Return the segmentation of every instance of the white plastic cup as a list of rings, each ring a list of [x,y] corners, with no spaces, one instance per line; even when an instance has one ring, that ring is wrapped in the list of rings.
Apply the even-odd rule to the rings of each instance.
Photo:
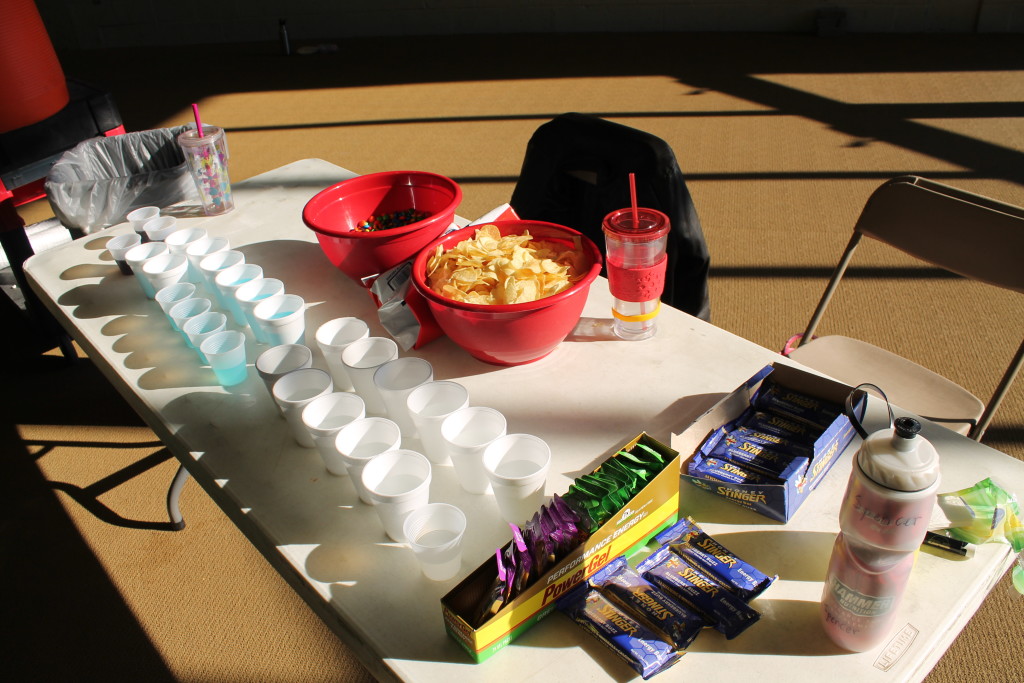
[[[259,302],[253,309],[253,316],[270,344],[274,345],[304,343],[305,337],[305,304],[302,298],[293,294],[281,294],[269,297]]]
[[[234,266],[245,262],[245,257],[242,252],[228,249],[203,257],[199,264],[199,269],[202,274],[206,289],[213,294],[222,310],[227,310],[228,306],[215,282],[216,276],[222,271]]]
[[[335,391],[315,399],[304,408],[301,416],[303,423],[309,432],[329,472],[337,476],[346,476],[348,472],[347,467],[335,447],[336,437],[341,428],[353,421],[365,417],[365,406],[361,398],[356,394],[338,390],[335,385]]]
[[[387,411],[373,378],[375,372],[381,365],[398,357],[398,346],[392,339],[385,337],[367,337],[351,343],[343,350],[341,358],[348,376],[352,382],[354,389],[364,400],[368,415],[385,416]]]
[[[207,256],[230,249],[230,242],[227,237],[219,236],[207,236],[190,243],[186,248],[186,254],[190,263],[188,279],[196,284],[205,284],[205,278],[200,268],[201,261]]]
[[[411,419],[415,426],[423,451],[434,464],[444,464],[449,462],[449,455],[441,434],[441,426],[445,418],[458,410],[468,406],[469,397],[467,389],[460,384],[450,381],[431,381],[414,388],[407,397],[406,406]]]
[[[166,236],[164,240],[172,253],[187,253],[187,248],[195,242],[205,238],[208,236],[206,229],[196,226],[190,227],[182,227]]]
[[[243,382],[247,379],[246,360],[245,335],[241,332],[236,330],[223,330],[203,340],[200,347],[201,353],[206,357],[220,384],[225,387],[234,386]]]
[[[171,316],[170,311],[176,303],[195,297],[196,288],[195,284],[188,282],[178,282],[162,288],[156,292],[154,299],[160,306],[175,331],[180,332],[181,331],[177,324]]]
[[[269,395],[273,398],[273,387],[280,378],[293,371],[311,367],[312,363],[312,352],[308,347],[298,344],[280,345],[266,350],[257,357],[254,365],[258,374],[263,382]],[[282,417],[283,413],[276,401],[272,401]]]
[[[407,398],[416,387],[433,380],[433,368],[429,362],[421,358],[409,356],[389,361],[378,367],[373,376],[374,385],[380,395],[386,410],[386,416],[400,426],[404,437],[411,438],[417,433],[407,407]]]
[[[140,207],[128,213],[126,218],[136,233],[140,236],[141,242],[148,242],[149,238],[144,229],[146,222],[161,215],[159,207],[151,206],[144,207]]]
[[[218,289],[221,298],[236,324],[243,327],[249,324],[234,293],[243,285],[254,280],[263,279],[263,268],[257,264],[241,263],[221,271],[215,276],[215,285]]]
[[[531,434],[507,434],[490,443],[483,453],[482,462],[488,477],[500,512],[505,521],[519,525],[530,519],[540,508],[545,501],[545,485],[551,458],[550,446],[543,440]]]
[[[195,349],[204,365],[210,363],[201,349],[202,342],[206,339],[226,328],[227,318],[222,312],[209,311],[192,317],[185,322],[181,329],[189,340],[191,346]]]
[[[168,252],[168,247],[162,242],[153,243],[144,242],[126,251],[125,258],[126,262],[133,272],[146,296],[151,299],[155,296],[155,291],[143,272],[143,265],[150,260]]]
[[[403,525],[403,532],[417,559],[424,576],[433,581],[447,581],[458,575],[461,569],[462,543],[467,524],[466,515],[458,507],[445,503],[430,503],[413,511],[407,516]]]
[[[172,233],[180,229],[177,220],[174,216],[158,216],[149,220],[144,223],[143,228],[150,241],[158,241],[162,242]]]
[[[340,357],[346,347],[357,340],[367,338],[369,334],[369,327],[363,320],[353,317],[342,317],[333,319],[322,324],[316,331],[315,340],[323,356],[334,381],[336,389],[343,391],[354,391],[354,386]]]
[[[184,325],[191,319],[199,315],[205,314],[211,310],[212,306],[212,302],[208,299],[201,297],[193,297],[179,302],[171,306],[169,313],[173,323],[182,334],[190,348],[194,348],[188,336],[184,331]]]
[[[115,236],[110,239],[106,245],[108,251],[123,275],[132,275],[132,270],[125,259],[125,254],[131,249],[142,243],[142,237],[137,233],[133,232]]]
[[[307,448],[315,448],[315,442],[302,421],[302,410],[315,399],[333,391],[333,385],[329,374],[316,368],[302,368],[285,374],[274,383],[272,393],[285,418],[295,440],[301,446]]]
[[[415,451],[404,449],[397,449],[383,453],[367,462],[361,473],[362,484],[373,501],[375,509],[387,534],[394,542],[406,542],[403,525],[406,518],[411,512],[428,504],[431,478],[431,463],[425,456]]]
[[[255,280],[251,280],[243,284],[235,290],[235,298],[246,319],[246,323],[250,328],[256,341],[260,343],[269,343],[269,339],[255,318],[253,312],[256,305],[261,301],[276,295],[284,294],[284,283],[278,279],[265,277]]]
[[[155,293],[168,286],[185,280],[188,266],[187,258],[182,254],[167,252],[146,261],[143,265],[143,275],[154,292],[153,298],[155,298]]]
[[[374,458],[385,452],[399,449],[401,445],[401,431],[397,424],[385,418],[372,416],[354,420],[340,429],[336,436],[335,443],[336,450],[345,464],[356,492],[362,502],[372,505],[374,501],[363,485],[362,476],[363,468]]]
[[[452,413],[442,422],[441,434],[459,482],[463,489],[470,493],[479,494],[486,493],[490,487],[490,481],[483,465],[483,453],[490,444],[506,433],[506,419],[501,413],[492,408],[475,406],[463,408]]]

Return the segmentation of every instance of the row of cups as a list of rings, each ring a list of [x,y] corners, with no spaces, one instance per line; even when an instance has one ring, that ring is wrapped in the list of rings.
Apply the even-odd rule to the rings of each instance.
[[[493,493],[502,516],[509,522],[522,523],[543,505],[551,452],[544,440],[529,434],[508,434],[505,416],[493,408],[469,405],[468,391],[458,382],[434,379],[430,362],[418,357],[400,357],[394,340],[370,336],[366,323],[356,318],[340,318],[324,323],[317,329],[316,340],[328,364],[328,372],[312,367],[312,351],[303,344],[282,345],[265,350],[256,360],[255,367],[299,446],[316,448],[330,474],[348,476],[361,501],[374,507],[389,538],[411,544],[427,577],[446,581],[458,572],[461,560],[460,540],[467,524],[461,510],[446,503],[430,503],[430,484],[434,467],[451,463],[462,489],[475,494]],[[402,447],[417,439],[420,451]]]
[[[196,350],[202,363],[210,364],[222,386],[236,385],[246,378],[245,335],[227,327],[230,319],[240,328],[250,327],[257,342],[272,344],[303,342],[305,332],[305,304],[300,296],[284,292],[284,283],[277,279],[264,277],[262,266],[245,262],[244,253],[231,249],[227,237],[209,235],[203,227],[184,227],[172,216],[160,216],[157,207],[144,207],[128,214],[135,231],[109,239],[107,248],[123,273],[135,275],[144,294],[159,304],[175,330],[181,333],[189,347]]]

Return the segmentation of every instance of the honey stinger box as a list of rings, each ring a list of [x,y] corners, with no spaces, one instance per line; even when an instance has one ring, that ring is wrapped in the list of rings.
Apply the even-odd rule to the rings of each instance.
[[[805,395],[823,399],[842,406],[853,389],[842,383],[786,365],[776,363],[763,369],[705,413],[681,433],[672,435],[672,447],[680,453],[683,460],[680,476],[692,484],[737,504],[779,521],[787,522],[828,473],[855,436],[855,429],[847,415],[841,413],[813,442],[813,454],[807,467],[774,484],[729,483],[690,475],[689,465],[706,457],[701,448],[710,435],[737,418],[750,408],[752,399],[768,376],[777,384]],[[866,396],[862,392],[852,406],[859,419],[863,417]]]
[[[482,662],[501,649],[552,611],[558,598],[616,557],[631,554],[646,544],[652,536],[677,520],[679,507],[680,469],[679,453],[643,432],[620,449],[628,451],[640,443],[663,454],[666,460],[665,468],[641,490],[611,519],[602,526],[581,545],[534,582],[489,620],[478,627],[472,625],[472,613],[497,577],[496,563],[492,558],[472,572],[441,600],[445,629],[469,654],[476,662]]]

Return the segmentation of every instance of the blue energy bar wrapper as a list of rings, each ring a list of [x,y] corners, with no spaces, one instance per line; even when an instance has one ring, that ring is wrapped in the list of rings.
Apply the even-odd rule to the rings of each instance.
[[[662,546],[639,565],[638,569],[643,577],[672,596],[682,600],[700,612],[728,639],[735,638],[747,628],[757,622],[761,615],[740,598],[703,572],[673,552],[666,546]]]
[[[835,403],[799,392],[770,381],[765,380],[752,400],[752,405],[761,410],[784,415],[816,426],[823,430],[829,426],[843,411],[842,407]]]
[[[706,440],[701,450],[709,456],[738,463],[747,468],[768,474],[779,479],[788,480],[806,470],[811,459],[803,455],[797,456],[747,438],[738,430],[730,432],[721,427]]]
[[[760,410],[748,409],[731,426],[732,428],[747,427],[757,431],[773,434],[804,445],[812,445],[824,430],[819,427],[785,416]]]
[[[693,457],[688,464],[688,473],[692,476],[728,483],[739,484],[778,484],[775,478],[749,469],[739,464],[718,458],[712,457]]]
[[[658,534],[655,538],[659,544],[669,547],[673,552],[705,572],[745,601],[749,601],[762,593],[776,580],[777,576],[770,577],[752,565],[737,556],[705,532],[691,518],[684,518]]]
[[[625,661],[645,680],[676,663],[682,657],[667,640],[625,612],[600,592],[585,582],[573,589],[556,603],[558,608]]]
[[[645,618],[650,624],[670,638],[675,649],[682,650],[689,646],[707,624],[704,618],[667,596],[629,566],[624,555],[612,561],[589,579],[589,583],[622,605]]]

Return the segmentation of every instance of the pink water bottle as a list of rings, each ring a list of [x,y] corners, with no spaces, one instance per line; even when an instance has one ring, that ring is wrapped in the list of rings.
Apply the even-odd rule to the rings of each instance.
[[[666,249],[670,224],[668,217],[663,213],[654,209],[640,207],[635,209],[627,208],[611,212],[605,218],[602,226],[605,237],[607,270],[610,290],[613,297],[613,330],[618,337],[628,340],[639,340],[654,336],[656,329],[656,318],[660,310],[660,298],[664,289],[667,260]]]
[[[835,543],[822,596],[821,619],[825,631],[837,645],[851,651],[865,651],[882,642],[891,633],[899,603],[911,573],[917,551],[924,539],[939,485],[939,458],[932,444],[919,435],[921,424],[912,418],[897,418],[892,428],[874,433],[865,439],[854,459],[852,472],[840,511],[840,532]]]

